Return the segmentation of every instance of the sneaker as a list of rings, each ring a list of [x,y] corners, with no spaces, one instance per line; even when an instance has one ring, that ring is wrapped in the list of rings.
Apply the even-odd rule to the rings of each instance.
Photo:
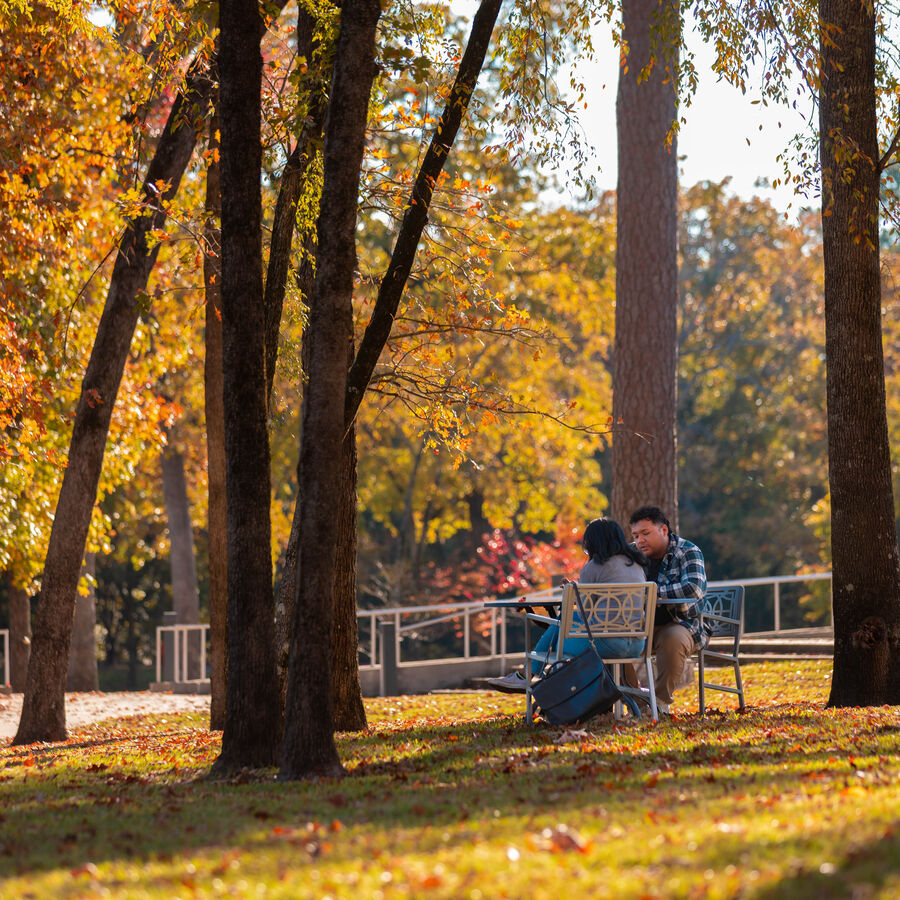
[[[492,678],[487,680],[488,685],[497,690],[506,693],[524,693],[526,690],[526,681],[522,673],[518,671],[514,671],[502,677]]]

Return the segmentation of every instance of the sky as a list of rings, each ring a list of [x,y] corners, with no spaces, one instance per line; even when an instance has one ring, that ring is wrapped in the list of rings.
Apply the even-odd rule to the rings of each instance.
[[[693,52],[700,80],[697,92],[690,106],[681,108],[686,121],[678,137],[679,177],[682,186],[689,186],[701,180],[719,180],[731,176],[731,191],[747,198],[756,195],[770,199],[779,210],[788,212],[792,219],[802,206],[818,205],[816,199],[796,198],[790,188],[762,189],[754,186],[757,179],[783,177],[782,165],[776,158],[787,146],[792,136],[807,127],[807,118],[815,113],[808,95],[798,99],[798,111],[788,107],[766,107],[751,102],[761,97],[750,89],[744,96],[738,88],[718,80],[712,70],[714,54],[687,24],[686,39]],[[615,105],[619,56],[608,31],[597,30],[594,38],[595,58],[591,64],[582,64],[577,71],[588,88],[586,96],[589,107],[580,114],[588,142],[595,148],[597,162],[601,170],[595,177],[600,190],[614,189],[616,184],[616,152]]]

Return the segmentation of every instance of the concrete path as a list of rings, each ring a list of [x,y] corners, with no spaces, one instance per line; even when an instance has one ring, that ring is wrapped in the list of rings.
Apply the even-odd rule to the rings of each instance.
[[[106,719],[123,717],[146,713],[163,713],[181,711],[195,711],[208,712],[210,700],[208,696],[144,691],[106,693],[98,692],[66,694],[66,723],[69,730]],[[0,694],[0,743],[5,743],[14,737],[21,713],[23,694]]]

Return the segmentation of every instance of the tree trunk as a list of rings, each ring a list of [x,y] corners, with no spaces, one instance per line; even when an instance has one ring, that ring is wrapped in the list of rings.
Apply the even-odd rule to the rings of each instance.
[[[337,516],[338,520],[337,543],[334,576],[334,619],[332,633],[332,690],[334,706],[334,731],[360,731],[368,727],[360,683],[358,660],[359,647],[357,609],[357,451],[355,426],[351,428],[343,438]]]
[[[8,585],[10,658],[10,685],[13,692],[18,693],[24,692],[31,647],[31,611],[29,594],[23,589],[15,586],[10,578]]]
[[[323,195],[317,229],[319,251],[308,326],[309,378],[304,395],[299,472],[300,535],[298,588],[294,608],[285,719],[285,735],[280,777],[286,779],[343,773],[334,742],[331,664],[335,552],[338,530],[333,498],[339,496],[342,443],[346,432],[343,407],[347,381],[347,349],[353,333],[352,294],[356,262],[355,236],[359,185],[370,93],[375,73],[375,33],[381,10],[378,0],[346,0],[343,6],[336,51],[329,112],[325,128]]]
[[[301,85],[308,102],[307,114],[296,144],[284,167],[274,214],[269,259],[266,275],[264,302],[266,321],[266,362],[268,399],[271,406],[278,348],[278,339],[290,264],[290,255],[296,220],[296,209],[302,190],[307,169],[315,156],[317,146],[321,143],[327,104],[327,87],[310,68]],[[315,20],[301,6],[298,10],[297,41],[297,55],[305,58],[309,67],[316,47],[314,40]],[[301,291],[308,302],[312,285],[311,273],[307,284],[300,284]],[[305,254],[315,252],[314,241],[308,240],[304,249]],[[311,269],[305,258],[300,268]]]
[[[875,64],[875,20],[871,7],[834,0],[819,0],[819,16],[828,37],[821,42],[820,147],[822,167],[828,429],[834,624],[834,665],[829,706],[862,706],[900,703],[900,577],[886,414],[882,339],[878,215],[880,172],[876,117]]]
[[[96,554],[88,551],[85,555],[83,572],[87,577],[87,594],[77,593],[74,614],[70,652],[68,662],[66,690],[83,692],[99,690],[96,631],[96,598],[94,581]]]
[[[661,507],[677,527],[676,393],[678,282],[677,249],[677,157],[675,141],[667,146],[666,139],[676,115],[673,50],[681,37],[678,7],[674,0],[625,0],[623,7],[624,36],[628,51],[619,74],[617,102],[618,161],[617,210],[616,291],[613,388],[613,437],[611,515],[625,527],[632,512],[646,502]],[[652,58],[652,69],[645,81],[639,78]]]
[[[316,145],[321,143],[327,104],[327,92],[314,71],[309,69],[302,84],[307,93],[309,114],[283,171],[274,216],[265,291],[267,392],[268,404],[271,410],[280,324],[290,265],[290,254],[295,227],[296,209],[308,167],[314,157]],[[275,621],[275,639],[280,705],[283,717],[286,699],[292,615],[296,590],[300,518],[300,505],[296,502],[277,595]],[[297,286],[307,302],[311,296],[315,273],[311,261],[316,249],[315,234],[311,230],[304,238],[300,262],[296,274]],[[309,66],[315,51],[313,18],[302,7],[298,12],[297,40],[298,56],[305,57]]]
[[[220,772],[273,765],[278,757],[280,725],[275,662],[270,516],[270,464],[267,422],[267,383],[265,365],[265,321],[263,300],[261,206],[261,100],[262,58],[259,41],[263,30],[259,4],[253,0],[235,0],[221,5],[219,54],[221,155],[223,353],[225,430],[227,471],[228,563],[228,592],[226,720],[216,770]]]
[[[147,246],[148,232],[163,228],[167,217],[166,206],[174,196],[191,155],[206,111],[212,87],[204,65],[195,64],[189,72],[187,90],[176,99],[146,175],[142,194],[149,211],[128,224],[119,246],[107,298],[82,386],[74,423],[67,464],[54,518],[34,622],[34,637],[21,718],[13,744],[61,740],[66,738],[64,695],[76,591],[112,413],[140,308],[139,296],[144,291],[160,245]],[[160,197],[156,184],[168,184]]]
[[[220,233],[221,207],[219,162],[218,115],[214,113],[209,126],[209,146],[211,157],[208,163],[205,208],[207,217],[204,229],[205,341],[205,360],[204,369],[206,434],[207,440],[210,624],[210,678],[211,686],[210,729],[222,731],[225,725],[227,601],[227,533],[226,470],[223,386]]]

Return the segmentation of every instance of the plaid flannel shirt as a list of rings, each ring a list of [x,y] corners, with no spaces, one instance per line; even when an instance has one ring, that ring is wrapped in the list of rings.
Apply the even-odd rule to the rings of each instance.
[[[700,617],[707,585],[704,556],[697,546],[671,532],[669,539],[669,549],[661,561],[657,579],[659,601],[670,601],[676,599],[684,599],[685,603],[658,602],[655,628],[674,622],[688,629],[693,637],[695,648],[706,647],[709,641],[709,633],[700,626]]]

